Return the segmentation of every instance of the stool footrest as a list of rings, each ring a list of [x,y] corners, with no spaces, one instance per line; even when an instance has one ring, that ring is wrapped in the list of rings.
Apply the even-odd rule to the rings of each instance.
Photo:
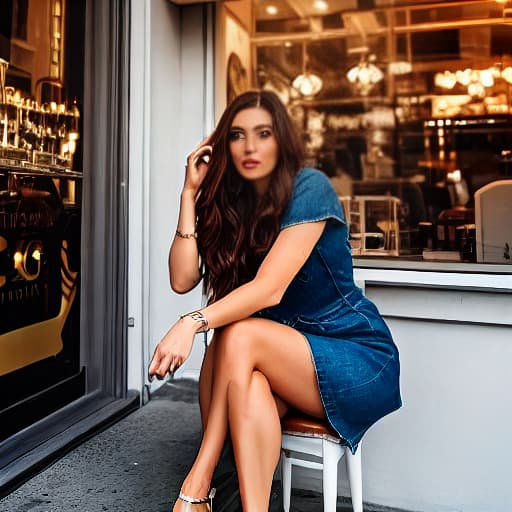
[[[318,470],[322,470],[323,468],[323,464],[318,462],[303,460],[305,459],[299,459],[291,457],[286,457],[291,465],[299,466],[301,467]]]

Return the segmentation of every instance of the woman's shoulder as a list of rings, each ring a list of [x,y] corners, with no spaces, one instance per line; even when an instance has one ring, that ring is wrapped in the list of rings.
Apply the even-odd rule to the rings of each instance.
[[[296,199],[302,196],[327,195],[329,198],[337,195],[328,177],[320,170],[310,167],[304,167],[299,171],[295,177],[293,195],[293,199]]]
[[[343,223],[343,215],[337,195],[328,177],[321,171],[317,169],[309,167],[305,167],[300,170],[295,177],[294,187],[290,203],[282,222],[282,227],[304,222],[334,218]]]
[[[295,177],[295,187],[305,184],[310,185],[308,186],[317,184],[331,187],[330,181],[328,177],[321,171],[315,168],[311,167],[305,167],[301,168]]]

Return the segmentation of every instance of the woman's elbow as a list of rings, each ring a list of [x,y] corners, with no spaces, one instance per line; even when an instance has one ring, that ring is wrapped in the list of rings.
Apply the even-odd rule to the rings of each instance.
[[[278,305],[281,301],[284,294],[284,291],[276,288],[272,288],[267,295],[267,299],[266,302],[267,302],[266,307],[270,307]]]
[[[191,290],[197,285],[197,281],[191,281],[186,279],[180,278],[174,278],[171,276],[170,280],[170,284],[171,288],[175,293],[180,294],[185,294]]]

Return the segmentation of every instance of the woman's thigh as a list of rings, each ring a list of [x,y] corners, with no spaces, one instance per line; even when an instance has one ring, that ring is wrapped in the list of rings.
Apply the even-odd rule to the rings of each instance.
[[[315,370],[309,345],[304,336],[293,328],[270,320],[255,318],[250,318],[233,323],[223,328],[216,337],[215,364],[219,364],[215,371],[235,372],[249,370],[259,370],[267,379],[274,394],[287,404],[312,416],[323,417],[324,412],[318,388]]]

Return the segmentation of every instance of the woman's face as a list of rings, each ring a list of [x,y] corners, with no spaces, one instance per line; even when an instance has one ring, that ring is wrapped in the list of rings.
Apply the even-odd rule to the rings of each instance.
[[[259,107],[254,107],[238,111],[233,120],[229,137],[229,144],[232,160],[238,172],[243,178],[252,183],[258,195],[263,194],[267,187],[272,173],[276,166],[278,158],[278,146],[270,113],[266,109]]]

